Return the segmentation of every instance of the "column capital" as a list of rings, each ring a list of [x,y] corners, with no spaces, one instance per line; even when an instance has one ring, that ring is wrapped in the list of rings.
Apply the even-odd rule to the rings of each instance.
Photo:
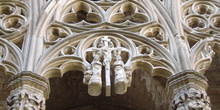
[[[168,88],[169,95],[178,93],[179,92],[182,90],[191,88],[200,89],[206,91],[208,87],[207,78],[203,75],[193,70],[186,70],[184,71],[183,71],[174,75],[169,77],[167,81],[168,85],[167,84]]]
[[[211,110],[210,105],[210,100],[206,92],[207,88],[208,88],[207,79],[206,77],[199,73],[193,70],[186,70],[184,71],[179,73],[168,78],[168,82],[167,80],[168,86],[168,94],[173,98],[172,105],[172,110],[187,110],[196,109],[207,110]]]
[[[10,94],[7,99],[8,109],[22,110],[25,109],[31,108],[35,110],[44,110],[45,108],[45,99],[48,99],[50,91],[49,80],[37,74],[33,73],[29,71],[24,71],[10,78],[7,83],[8,84],[7,87],[10,93]]]

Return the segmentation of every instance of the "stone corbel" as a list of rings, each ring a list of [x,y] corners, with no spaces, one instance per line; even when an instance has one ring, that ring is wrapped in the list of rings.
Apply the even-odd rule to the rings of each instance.
[[[45,78],[29,71],[24,71],[14,76],[8,80],[8,84],[7,87],[10,93],[7,99],[7,105],[8,103],[7,109],[10,110],[45,110],[45,102],[49,97],[50,90],[49,83],[48,79]]]
[[[171,110],[211,110],[210,105],[210,100],[208,96],[207,95],[206,91],[208,87],[207,81],[206,77],[199,73],[193,70],[187,70],[172,76],[168,78],[168,91],[169,95],[174,99],[172,99]]]

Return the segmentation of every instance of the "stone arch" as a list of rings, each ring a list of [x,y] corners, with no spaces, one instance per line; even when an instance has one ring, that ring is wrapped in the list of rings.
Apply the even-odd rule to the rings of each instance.
[[[54,58],[60,55],[60,50],[66,46],[70,45],[71,44],[75,46],[73,47],[77,47],[73,56],[77,58],[77,57],[83,59],[82,56],[83,53],[80,52],[84,51],[82,49],[83,46],[88,45],[88,46],[91,45],[91,41],[90,44],[86,44],[86,42],[85,41],[90,39],[94,39],[95,37],[100,38],[99,36],[116,36],[116,39],[124,39],[120,41],[127,41],[131,52],[132,51],[135,52],[131,54],[129,59],[131,63],[132,58],[137,56],[141,54],[136,53],[138,52],[138,51],[135,46],[134,42],[139,42],[137,45],[141,45],[140,44],[141,41],[143,44],[147,44],[150,47],[158,51],[161,57],[162,55],[168,62],[172,62],[170,66],[174,64],[176,64],[176,62],[172,56],[168,53],[166,49],[162,47],[158,44],[142,36],[139,36],[135,34],[130,33],[130,32],[119,31],[114,30],[106,32],[105,30],[99,31],[90,31],[85,33],[73,35],[68,37],[68,39],[65,39],[55,45],[47,50],[44,54],[41,59],[38,63],[38,65],[44,63],[52,58]],[[173,69],[173,71],[178,71],[178,68]],[[40,71],[39,67],[38,68],[36,71]],[[128,38],[132,40],[125,39]],[[85,39],[81,41],[80,39]],[[85,61],[85,60],[86,59],[82,60]],[[119,33],[121,34],[116,34]],[[122,37],[125,36],[127,37]],[[83,43],[84,41],[85,43]],[[88,37],[89,36],[91,37]]]
[[[80,71],[84,73],[84,77],[83,82],[88,85],[90,80],[86,79],[88,73],[93,76],[96,71],[93,70],[95,65],[94,66],[95,59],[98,54],[98,61],[101,66],[99,73],[107,75],[108,71],[115,76],[115,83],[117,83],[117,72],[123,72],[124,76],[126,80],[127,87],[130,87],[132,79],[132,72],[136,69],[140,69],[147,70],[147,73],[152,77],[159,77],[167,79],[170,76],[174,74],[178,71],[178,67],[175,67],[176,61],[167,50],[159,44],[143,36],[140,36],[129,32],[117,30],[112,30],[107,32],[104,30],[101,31],[99,30],[91,31],[83,33],[69,36],[48,49],[41,58],[38,63],[35,72],[42,76],[47,78],[58,77],[62,77],[66,72],[75,70]],[[114,89],[117,94],[124,94],[127,90]],[[98,93],[93,93],[88,91],[91,96],[97,96],[101,94],[101,86]],[[105,62],[106,58],[110,58],[110,60],[106,60],[109,62]],[[110,75],[109,77],[105,77],[112,79]],[[120,60],[116,58],[123,58]],[[106,57],[108,54],[110,57]],[[107,54],[104,52],[109,52]],[[114,69],[117,67],[119,69]],[[104,81],[109,81],[108,79]],[[109,89],[105,91],[110,91]],[[117,88],[117,86],[114,87]]]
[[[2,67],[3,67],[6,73],[7,74],[11,76],[16,74],[20,72],[22,69],[22,56],[21,51],[18,47],[13,44],[9,42],[4,39],[0,38],[1,55],[0,62],[2,63]]]

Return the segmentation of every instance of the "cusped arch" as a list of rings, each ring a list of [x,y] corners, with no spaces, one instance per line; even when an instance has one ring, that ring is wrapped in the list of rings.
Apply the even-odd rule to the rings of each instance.
[[[84,55],[86,51],[86,49],[91,50],[95,50],[94,44],[95,40],[99,39],[99,41],[107,35],[110,41],[112,40],[115,45],[117,41],[118,42],[121,42],[120,46],[115,46],[115,48],[118,48],[128,53],[129,54],[125,65],[127,66],[131,66],[132,62],[136,62],[140,61],[145,58],[151,59],[151,61],[148,61],[149,63],[156,62],[152,65],[156,65],[158,66],[160,63],[167,68],[171,70],[169,72],[173,74],[178,71],[179,67],[178,69],[177,63],[173,56],[163,47],[155,42],[145,37],[129,32],[118,30],[93,30],[88,32],[87,32],[69,36],[48,49],[49,50],[45,51],[43,55],[37,64],[37,69],[36,67],[35,72],[40,74],[43,76],[44,72],[48,72],[51,71],[45,68],[47,68],[51,69],[53,71],[57,71],[58,68],[61,69],[62,65],[69,61],[71,63],[66,63],[73,66],[79,64],[81,69],[80,70],[84,72],[87,65],[92,62],[87,61],[85,56]],[[146,45],[152,48],[155,52],[152,57],[149,57],[149,55],[145,55],[145,53],[141,54],[137,47],[137,45]],[[65,55],[61,54],[63,50],[63,48],[67,48],[65,47],[73,47],[73,49],[69,49],[71,54],[67,54]],[[61,75],[65,72],[61,72],[65,70],[59,70],[59,76],[63,76]],[[154,66],[155,71],[160,71],[156,69],[160,68],[158,67]],[[165,69],[162,66],[161,69]],[[68,69],[70,66],[67,66]],[[73,70],[75,69],[71,69],[69,70]],[[167,73],[165,76],[167,77]],[[113,60],[115,60],[114,57]],[[76,62],[76,64],[73,63]]]
[[[108,40],[112,42],[114,46],[112,52],[119,50],[123,52],[127,52],[127,56],[125,57],[129,57],[126,60],[125,66],[129,64],[134,56],[136,56],[137,52],[135,44],[129,39],[128,39],[124,36],[118,33],[113,33],[105,32],[105,34],[102,32],[98,33],[94,33],[81,41],[78,47],[77,51],[77,55],[79,55],[83,60],[85,62],[88,64],[88,62],[85,55],[87,51],[88,52],[91,52],[96,49],[101,49],[98,46],[100,42],[103,38],[104,39]],[[112,48],[108,48],[106,49],[110,49]]]
[[[81,1],[67,1],[66,4],[62,4],[61,3],[60,8],[57,9],[57,13],[53,16],[55,16],[55,20],[71,25],[73,24],[84,25],[98,23],[104,22],[105,20],[105,14],[104,10],[92,2],[87,0],[83,0]]]
[[[40,75],[45,77],[49,79],[49,78],[58,77],[62,77],[65,73],[69,71],[73,71],[75,70],[84,72],[84,67],[85,67],[81,59],[80,59],[76,57],[64,57],[66,56],[63,57],[55,58],[46,63],[44,67],[41,69],[44,71],[40,71],[41,74]]]
[[[111,23],[128,24],[130,23],[131,24],[145,23],[150,22],[155,20],[155,16],[152,11],[149,7],[143,5],[137,1],[125,1],[125,0],[117,3],[113,6],[107,10],[106,14],[107,18],[107,21]]]

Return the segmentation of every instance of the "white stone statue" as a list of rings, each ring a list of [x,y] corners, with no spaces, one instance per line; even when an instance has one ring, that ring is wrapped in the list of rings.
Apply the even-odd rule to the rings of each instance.
[[[101,76],[102,66],[101,62],[99,61],[101,56],[101,52],[97,52],[97,54],[95,55],[93,60],[91,64],[92,64],[92,73],[93,73],[91,78],[88,84],[88,93],[92,96],[97,96],[101,94],[102,82]]]
[[[86,70],[84,74],[83,82],[84,84],[88,84],[90,79],[91,79],[92,73],[91,67],[90,66],[86,66]]]
[[[115,85],[115,90],[116,94],[124,94],[127,90],[128,83],[127,82],[126,74],[124,68],[124,62],[123,62],[121,57],[120,55],[120,51],[118,51],[116,57],[116,62],[115,60],[114,64],[115,80],[114,85],[115,83],[114,87]]]

